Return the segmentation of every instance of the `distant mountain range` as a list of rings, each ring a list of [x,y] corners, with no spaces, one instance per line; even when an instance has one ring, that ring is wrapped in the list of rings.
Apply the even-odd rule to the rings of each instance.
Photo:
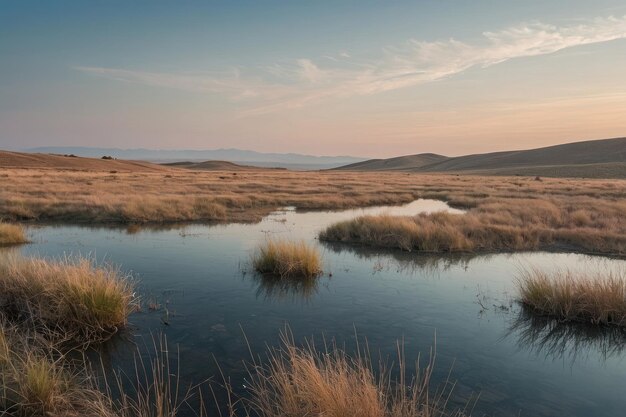
[[[233,149],[199,150],[167,150],[135,149],[77,147],[39,147],[24,150],[25,152],[59,154],[73,154],[78,156],[98,158],[107,155],[118,159],[133,160],[140,160],[161,163],[186,161],[193,162],[199,162],[213,160],[224,161],[260,167],[279,167],[293,169],[328,169],[365,160],[366,159],[348,156],[316,156],[291,153],[263,153],[254,151]]]
[[[186,161],[166,163],[160,165],[168,167],[183,168],[195,170],[214,171],[231,171],[254,170],[258,170],[259,167],[248,165],[242,165],[227,161],[211,160],[210,161],[196,162]],[[277,169],[286,169],[278,167]]]
[[[348,156],[316,156],[288,153],[265,153],[235,149],[199,150],[162,150],[74,147],[44,147],[27,149],[27,152],[43,154],[77,155],[85,157],[100,158],[106,155],[121,160],[150,161],[185,168],[201,170],[230,169],[249,169],[253,167],[265,167],[310,170],[328,169],[358,171],[390,171],[464,173],[486,175],[513,175],[565,177],[614,178],[626,178],[626,138],[583,141],[534,149],[498,152],[451,157],[430,153],[424,153],[384,159],[366,159]]]
[[[527,150],[497,152],[456,157],[447,157],[435,154],[420,154],[384,159],[373,159],[350,164],[335,169],[339,170],[364,171],[399,171],[422,172],[450,172],[503,175],[537,175],[561,177],[571,177],[626,178],[626,138],[609,139],[585,141]]]

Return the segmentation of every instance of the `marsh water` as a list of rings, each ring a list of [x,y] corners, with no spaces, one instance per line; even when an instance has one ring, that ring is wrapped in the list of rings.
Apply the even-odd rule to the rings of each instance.
[[[476,256],[429,256],[396,251],[383,251],[317,242],[317,233],[328,224],[363,214],[413,214],[451,209],[439,201],[419,200],[401,207],[382,207],[334,212],[298,212],[290,208],[273,213],[257,224],[195,225],[160,230],[152,229],[95,228],[75,226],[48,226],[29,229],[33,243],[19,249],[23,254],[53,257],[74,254],[90,255],[100,262],[113,262],[136,278],[144,302],[160,307],[152,311],[146,308],[131,317],[132,326],[125,336],[111,341],[105,360],[125,366],[135,347],[162,331],[171,345],[178,345],[183,380],[199,382],[217,374],[216,360],[238,392],[246,392],[242,361],[250,357],[245,337],[255,354],[279,344],[279,333],[287,324],[297,341],[307,337],[335,339],[349,351],[355,347],[355,333],[368,341],[370,350],[393,358],[397,339],[403,339],[407,358],[415,358],[419,352],[427,354],[436,343],[436,369],[432,381],[435,386],[450,376],[457,382],[451,402],[461,406],[474,395],[481,394],[472,415],[517,416],[624,416],[626,412],[626,335],[616,330],[566,325],[527,314],[516,302],[515,273],[526,265],[575,268],[622,268],[626,261],[575,254],[538,252]],[[291,286],[253,273],[249,258],[257,245],[269,237],[305,239],[321,249],[325,274],[312,285]]]

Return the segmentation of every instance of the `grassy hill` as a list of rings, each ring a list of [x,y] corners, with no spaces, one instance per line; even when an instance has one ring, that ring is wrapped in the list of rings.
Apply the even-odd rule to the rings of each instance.
[[[0,168],[17,168],[26,169],[30,168],[45,169],[67,170],[90,171],[111,171],[126,172],[149,171],[167,171],[168,167],[141,161],[135,161],[80,157],[72,155],[44,154],[38,153],[24,153],[4,151],[0,151]]]
[[[430,153],[422,153],[422,154],[403,156],[386,159],[373,159],[355,163],[336,168],[336,170],[367,171],[401,170],[413,169],[444,161],[450,158],[441,155]]]
[[[437,155],[438,159],[431,163],[424,163],[423,154],[379,160],[372,160],[345,166],[339,169],[362,171],[399,170],[417,172],[457,172],[492,175],[534,175],[564,177],[626,178],[626,138],[584,141],[528,150],[509,151],[478,154],[449,158]],[[413,157],[417,163],[411,165]]]

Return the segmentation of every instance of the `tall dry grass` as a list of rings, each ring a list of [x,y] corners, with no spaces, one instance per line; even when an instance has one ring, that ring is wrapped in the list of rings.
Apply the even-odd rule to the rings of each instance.
[[[128,316],[138,307],[133,284],[131,279],[112,266],[97,267],[92,260],[82,258],[50,260],[7,255],[0,257],[0,307],[4,312],[20,321],[47,328],[57,330],[59,335],[70,341],[87,344],[105,340],[127,325]]]
[[[0,221],[0,245],[9,245],[26,243],[28,242],[25,230],[23,226],[18,224],[13,224]]]
[[[626,326],[626,274],[624,270],[607,269],[594,272],[574,271],[566,269],[547,271],[534,267],[521,269],[518,279],[519,300],[537,313],[557,318],[561,320],[586,322],[605,325]]]
[[[98,417],[118,417],[108,406],[105,395],[93,386],[89,375],[74,368],[64,356],[46,344],[43,338],[38,335],[28,333],[14,326],[7,325],[3,319],[0,325],[0,380],[2,384],[0,391],[0,415],[20,417],[44,417],[55,416],[66,417],[75,416]]]
[[[517,206],[500,204],[490,212],[480,207],[461,215],[442,212],[429,214],[423,214],[412,217],[392,216],[365,216],[331,225],[320,233],[320,239],[327,241],[353,243],[376,247],[396,248],[408,251],[435,252],[484,252],[565,248],[594,253],[626,254],[626,234],[619,227],[613,230],[598,229],[576,226],[582,211],[578,210],[569,214],[561,212],[555,205],[528,202],[528,205]]]
[[[414,417],[459,416],[466,415],[464,410],[449,409],[447,402],[450,386],[437,392],[430,391],[430,381],[434,364],[434,354],[423,369],[417,369],[414,377],[407,377],[406,362],[402,345],[398,344],[397,378],[392,377],[392,369],[382,363],[376,370],[366,348],[352,357],[335,345],[318,352],[311,342],[299,348],[288,333],[282,333],[282,347],[270,351],[267,363],[253,365],[250,371],[250,397],[245,402],[255,414],[261,417],[301,417],[316,416],[339,417]]]
[[[200,389],[205,387],[205,383],[195,386],[187,386],[181,383],[179,376],[180,370],[174,367],[169,356],[169,347],[164,337],[154,339],[149,360],[137,359],[133,370],[127,373],[118,372],[108,375],[102,370],[97,372],[85,361],[70,360],[67,355],[56,350],[39,335],[25,332],[21,329],[2,323],[0,330],[0,415],[19,417],[174,417],[184,415],[207,416]],[[196,410],[191,406],[194,401],[198,404]],[[141,357],[143,352],[137,350],[137,358]]]
[[[509,247],[521,246],[517,239],[534,241],[537,237],[552,236],[555,244],[575,250],[616,254],[626,254],[626,180],[600,180],[545,178],[541,182],[525,177],[488,177],[386,172],[381,173],[260,171],[230,172],[201,172],[172,169],[166,172],[109,173],[35,169],[23,170],[13,169],[0,176],[0,217],[10,220],[81,222],[116,222],[129,223],[209,221],[257,221],[264,215],[281,206],[295,206],[301,209],[338,209],[376,205],[406,203],[418,198],[430,198],[447,201],[454,206],[468,209],[469,225],[477,222],[476,233],[484,226],[498,234]],[[445,224],[456,228],[462,225],[450,222]]]
[[[382,363],[375,369],[367,348],[359,350],[353,357],[334,345],[318,352],[312,343],[299,347],[288,333],[282,333],[282,346],[269,351],[267,362],[256,361],[248,365],[249,374],[244,393],[236,394],[225,375],[221,387],[227,391],[224,398],[216,396],[213,388],[205,380],[196,385],[181,382],[180,370],[173,361],[166,337],[154,338],[147,360],[138,349],[134,368],[127,372],[117,371],[108,374],[104,369],[97,371],[86,361],[70,360],[67,355],[55,349],[39,334],[25,331],[2,320],[0,328],[0,415],[23,417],[78,416],[97,417],[175,417],[183,415],[208,416],[208,401],[215,401],[215,407],[221,417],[302,417],[317,416],[340,417],[420,417],[467,416],[470,403],[464,410],[449,407],[448,400],[454,385],[447,380],[439,390],[431,390],[430,384],[434,362],[433,352],[424,368],[416,370],[415,376],[408,376],[403,344],[398,343],[398,361],[393,368]]]
[[[303,241],[295,241],[268,239],[266,242],[259,246],[253,256],[252,262],[255,270],[261,273],[275,275],[281,278],[294,278],[311,279],[321,274],[322,270],[321,261],[321,257],[317,249]]]
[[[334,224],[328,227],[320,233],[320,239],[327,241],[356,243],[378,247],[397,248],[408,251],[416,250],[425,252],[462,251],[469,251],[474,249],[474,245],[460,229],[451,223],[458,223],[454,217],[462,216],[443,213],[437,213],[429,216],[401,217],[384,215],[378,216],[364,216]]]

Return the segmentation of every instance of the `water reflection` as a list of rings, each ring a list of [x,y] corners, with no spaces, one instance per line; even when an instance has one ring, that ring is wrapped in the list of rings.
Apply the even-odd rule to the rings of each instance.
[[[325,286],[329,280],[324,277],[316,277],[300,279],[285,279],[275,275],[267,274],[258,274],[256,273],[251,275],[252,279],[256,284],[256,297],[268,300],[290,300],[294,302],[308,302],[318,293],[320,286]]]
[[[373,273],[385,271],[394,271],[398,273],[417,275],[436,275],[456,267],[464,270],[468,268],[471,262],[477,260],[482,260],[486,261],[493,255],[475,254],[429,254],[410,252],[405,252],[393,249],[377,248],[371,248],[355,245],[348,245],[344,243],[323,241],[319,243],[325,248],[339,254],[348,254],[356,257],[359,259],[374,262],[373,269]]]
[[[149,226],[140,228],[32,227],[33,243],[15,249],[27,256],[62,257],[69,253],[88,253],[121,266],[136,277],[147,307],[131,318],[133,339],[141,349],[161,330],[180,351],[182,382],[192,384],[223,373],[230,376],[238,391],[244,390],[245,372],[241,360],[248,357],[250,345],[255,355],[264,353],[264,346],[277,346],[278,330],[288,322],[298,339],[324,334],[342,341],[357,328],[368,340],[373,350],[392,356],[397,348],[389,342],[403,337],[409,358],[427,351],[436,332],[438,365],[432,374],[435,384],[446,380],[452,362],[461,394],[482,391],[475,415],[517,416],[521,408],[525,415],[549,417],[557,415],[584,417],[595,415],[624,416],[623,382],[626,369],[623,335],[594,329],[575,331],[560,323],[528,315],[518,317],[518,305],[507,300],[515,291],[515,268],[526,262],[542,268],[557,267],[577,269],[589,263],[589,256],[543,252],[481,255],[461,254],[431,255],[350,246],[315,241],[318,232],[329,224],[361,215],[378,213],[411,214],[448,209],[445,203],[420,200],[403,207],[358,209],[338,212],[297,212],[290,209],[277,211],[255,224]],[[302,239],[319,248],[324,259],[324,270],[332,275],[305,282],[285,282],[244,271],[255,248],[273,234],[291,239]],[[137,346],[119,339],[101,354],[107,368],[132,370]],[[536,360],[526,349],[549,357],[581,357],[583,351],[591,359],[567,368],[557,361]],[[624,265],[624,261],[606,260],[612,265]],[[477,315],[477,309],[487,311]]]
[[[558,360],[567,359],[573,365],[576,360],[585,359],[591,356],[602,358],[605,362],[608,358],[621,355],[626,350],[626,329],[615,326],[604,326],[579,323],[565,322],[549,317],[539,315],[527,306],[521,306],[518,314],[511,325],[506,336],[515,338],[519,347],[524,348],[536,355]]]

